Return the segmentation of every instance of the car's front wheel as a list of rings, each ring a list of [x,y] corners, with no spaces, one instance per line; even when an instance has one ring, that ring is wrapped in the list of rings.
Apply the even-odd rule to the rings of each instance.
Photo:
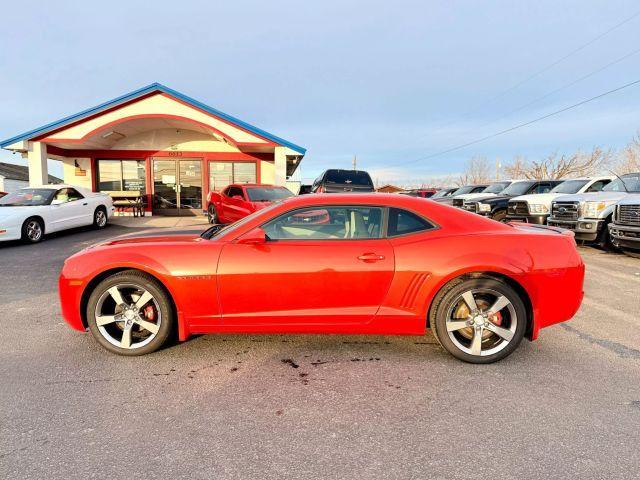
[[[156,280],[141,272],[130,270],[117,273],[106,278],[95,287],[88,300],[86,313],[88,326],[94,338],[106,349],[117,354],[133,356],[150,353],[162,347],[167,341],[173,328],[174,315],[170,300],[166,292]]]
[[[34,217],[33,218],[29,218],[24,222],[22,226],[21,237],[22,241],[26,243],[38,243],[43,239],[44,235],[44,224],[42,220],[38,218]]]
[[[504,281],[491,278],[474,278],[465,280],[461,279],[448,284],[436,295],[430,313],[430,326],[437,340],[447,351],[460,360],[472,363],[490,363],[498,361],[510,355],[517,347],[524,336],[527,326],[527,316],[524,304],[518,293]]]

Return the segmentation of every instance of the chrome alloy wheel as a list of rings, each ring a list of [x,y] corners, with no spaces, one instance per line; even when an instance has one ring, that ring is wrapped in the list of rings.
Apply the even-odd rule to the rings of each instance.
[[[503,294],[490,289],[472,289],[461,294],[453,303],[447,314],[446,327],[448,336],[455,346],[465,353],[476,356],[487,356],[495,354],[507,347],[513,338],[517,329],[518,321],[516,310],[510,300]]]
[[[42,227],[39,221],[35,220],[30,220],[26,226],[26,234],[28,238],[31,242],[36,242],[40,240],[42,236]]]
[[[105,226],[107,222],[107,217],[105,211],[101,209],[97,210],[95,219],[97,227],[101,228]]]
[[[137,349],[149,344],[159,332],[162,318],[159,304],[149,292],[141,286],[127,283],[112,286],[102,293],[95,307],[95,319],[99,332],[108,342],[117,347],[125,349]]]

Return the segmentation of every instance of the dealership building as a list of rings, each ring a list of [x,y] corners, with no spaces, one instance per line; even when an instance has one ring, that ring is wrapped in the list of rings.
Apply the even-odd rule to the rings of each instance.
[[[202,212],[208,192],[221,190],[231,183],[260,183],[286,186],[295,191],[300,183],[295,181],[298,168],[306,150],[299,146],[206,105],[158,83],[148,86],[68,117],[0,142],[0,148],[20,153],[27,160],[30,186],[49,183],[47,159],[62,161],[65,183],[110,193],[115,196],[139,193],[147,211],[156,214],[193,214]]]

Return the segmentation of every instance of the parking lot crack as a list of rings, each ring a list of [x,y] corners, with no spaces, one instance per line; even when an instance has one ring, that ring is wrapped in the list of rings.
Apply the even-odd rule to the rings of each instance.
[[[640,350],[635,349],[614,341],[599,338],[566,324],[561,324],[560,326],[567,331],[574,333],[582,340],[584,340],[590,343],[604,348],[616,354],[621,358],[640,359]]]

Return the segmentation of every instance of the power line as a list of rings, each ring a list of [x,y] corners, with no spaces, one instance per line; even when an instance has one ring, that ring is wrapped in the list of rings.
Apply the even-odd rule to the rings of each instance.
[[[538,102],[547,98],[597,74],[614,65],[619,63],[628,58],[640,53],[640,48],[638,48],[611,62],[610,62],[603,66],[598,68],[579,78],[561,86],[517,108],[512,110],[497,118],[486,123],[480,125],[476,128],[482,128],[486,126],[491,125]],[[467,131],[464,135],[470,131]]]
[[[629,83],[577,103],[534,119],[484,137],[456,146],[447,149],[433,154],[403,163],[402,165],[413,163],[429,159],[446,154],[487,140],[510,132],[519,129],[537,122],[559,114],[596,100],[608,95],[630,87],[640,83],[640,79]]]
[[[634,13],[582,45],[576,48],[560,58],[538,70],[524,79],[493,96],[483,102],[465,113],[461,116],[445,124],[438,128],[441,129],[452,124],[457,123],[471,114],[476,112],[488,104],[504,96],[508,93],[516,89],[551,69],[562,62],[596,42],[613,31],[619,28],[634,19],[640,15],[640,10]]]

